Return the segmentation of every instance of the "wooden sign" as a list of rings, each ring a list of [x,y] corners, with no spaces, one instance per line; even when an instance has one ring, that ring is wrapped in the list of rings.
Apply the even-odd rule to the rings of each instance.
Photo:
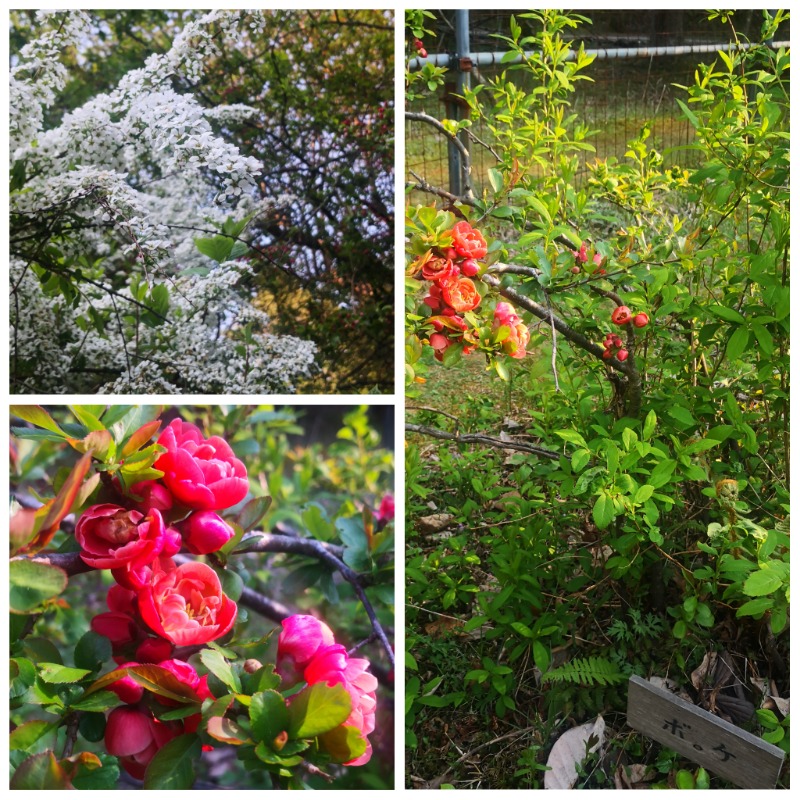
[[[675,751],[717,775],[745,789],[773,789],[776,785],[785,755],[781,749],[738,727],[650,683],[638,676],[630,676],[628,687],[627,721],[629,726]]]

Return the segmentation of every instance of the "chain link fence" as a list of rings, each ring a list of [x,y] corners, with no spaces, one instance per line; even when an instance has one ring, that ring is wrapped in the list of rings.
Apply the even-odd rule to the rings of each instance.
[[[595,132],[589,140],[596,152],[580,152],[576,186],[581,186],[588,177],[587,163],[612,157],[623,159],[629,141],[638,136],[645,123],[651,129],[650,145],[663,154],[666,165],[695,166],[695,158],[690,146],[695,132],[675,101],[686,97],[685,91],[678,87],[692,85],[698,64],[718,61],[716,49],[729,46],[730,30],[717,21],[709,22],[700,11],[586,12],[593,24],[580,26],[574,33],[575,48],[582,41],[586,50],[596,51],[596,58],[584,73],[593,81],[580,81],[572,98],[572,111]],[[447,140],[422,122],[406,121],[406,176],[414,181],[412,172],[436,187],[449,187]],[[498,53],[494,64],[476,64],[472,73],[472,84],[488,81],[506,68],[498,63],[503,43],[490,34],[508,35],[510,11],[469,11],[470,51],[488,61],[487,54]],[[412,104],[408,111],[423,112],[440,119],[454,117],[458,99],[454,97],[456,72],[451,68],[443,91]],[[431,56],[450,54],[449,60],[455,64],[455,44],[452,12],[437,12],[437,38],[425,44]],[[485,147],[471,146],[473,188],[479,192],[488,182],[487,171],[495,162]],[[733,18],[739,32],[758,41],[761,12],[747,11]],[[533,89],[531,75],[524,71],[508,71],[508,78],[527,91]],[[492,144],[492,135],[481,122],[473,123],[473,132],[487,144]],[[779,38],[788,39],[788,30]]]

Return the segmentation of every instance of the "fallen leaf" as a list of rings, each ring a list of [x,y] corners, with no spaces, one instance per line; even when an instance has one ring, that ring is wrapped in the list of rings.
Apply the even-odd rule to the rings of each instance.
[[[440,513],[418,518],[416,527],[421,534],[431,534],[442,530],[452,523],[455,518],[454,515],[446,513]]]
[[[599,715],[596,720],[584,724],[567,731],[557,740],[552,749],[548,758],[547,765],[550,769],[544,774],[544,788],[558,790],[572,789],[578,776],[576,765],[582,764],[588,754],[596,752],[604,742],[605,723],[603,717]]]
[[[648,788],[649,782],[653,780],[656,775],[655,770],[650,766],[643,764],[634,764],[627,766],[620,764],[617,768],[614,776],[615,788],[619,790],[632,789],[641,789]]]

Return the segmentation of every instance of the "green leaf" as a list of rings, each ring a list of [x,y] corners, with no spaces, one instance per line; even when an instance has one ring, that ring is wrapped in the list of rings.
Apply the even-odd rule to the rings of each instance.
[[[688,409],[679,405],[674,405],[667,409],[667,414],[677,421],[686,426],[692,426],[696,425],[696,421]]]
[[[647,483],[656,489],[661,487],[668,483],[673,475],[677,465],[677,461],[670,459],[664,459],[657,464],[653,469]]]
[[[645,485],[640,486],[636,493],[634,501],[637,504],[641,504],[647,501],[652,495],[655,489],[652,485],[645,484]]]
[[[223,591],[232,601],[237,602],[240,598],[244,589],[244,581],[238,573],[229,567],[228,568],[216,570],[222,586]]]
[[[765,612],[773,607],[775,601],[770,597],[758,597],[745,603],[737,610],[736,615],[737,618],[744,616],[752,616],[759,619]]]
[[[202,750],[200,739],[196,734],[184,734],[170,741],[159,750],[147,768],[144,780],[144,789],[174,790],[191,788],[195,778],[194,761],[200,757]]]
[[[90,630],[79,639],[74,649],[74,662],[76,667],[93,671],[99,670],[103,663],[110,659],[112,654],[111,644],[108,638],[100,635]]]
[[[539,640],[535,640],[532,647],[535,666],[543,673],[547,672],[550,666],[551,658],[548,648]]]
[[[284,699],[280,693],[271,690],[253,694],[249,710],[252,734],[257,741],[262,741],[271,746],[277,736],[289,728],[289,712]]]
[[[648,440],[653,434],[656,428],[656,423],[659,421],[655,411],[650,410],[644,420],[644,426],[642,429],[642,439]]]
[[[584,448],[588,447],[584,437],[576,431],[572,430],[557,430],[553,432],[565,441],[578,445]]]
[[[101,712],[119,705],[120,700],[117,694],[111,691],[102,691],[93,693],[88,696],[84,696],[76,701],[69,703],[69,707],[74,710],[78,710],[88,712]]]
[[[600,530],[605,530],[614,518],[614,504],[610,497],[603,492],[598,497],[593,507],[592,514],[594,522]]]
[[[726,356],[729,360],[734,361],[738,359],[745,351],[748,348],[751,334],[749,330],[743,326],[735,330],[728,341],[726,348]]]
[[[241,682],[238,675],[234,673],[230,665],[219,651],[212,649],[205,649],[200,652],[200,660],[212,674],[214,674],[226,686],[235,692],[241,692]]]
[[[69,438],[68,436],[51,417],[49,413],[40,406],[30,405],[11,405],[9,409],[10,416],[15,416],[41,428],[43,428],[64,438]]]
[[[115,757],[103,755],[99,757],[103,766],[86,769],[80,769],[77,775],[73,777],[72,782],[75,789],[84,790],[112,790],[116,788],[120,771]]]
[[[762,325],[754,324],[752,329],[758,343],[760,351],[767,357],[771,356],[774,350],[774,345],[773,338],[769,331]]]
[[[74,683],[79,681],[90,674],[91,670],[80,669],[64,666],[60,664],[50,663],[40,663],[38,666],[40,676],[46,683],[57,684]]]
[[[347,719],[351,710],[351,700],[349,694],[342,684],[330,686],[324,683],[317,683],[303,689],[300,693],[292,697],[289,706],[289,726],[287,730],[291,738],[299,738],[314,737],[332,730]]]
[[[238,514],[235,520],[238,525],[247,533],[254,529],[263,519],[267,512],[273,499],[269,496],[250,499]]]
[[[726,321],[741,325],[746,323],[746,319],[736,310],[722,305],[708,305],[708,311],[720,318]]]
[[[501,192],[504,186],[504,181],[502,172],[499,170],[491,167],[488,171],[488,176],[490,184],[496,195]]]
[[[782,586],[783,582],[781,577],[767,568],[763,568],[750,574],[743,584],[742,591],[747,595],[751,597],[759,597],[771,594]]]
[[[320,746],[330,756],[332,763],[344,763],[356,759],[366,751],[367,740],[355,726],[348,726],[342,725],[324,734],[319,737]]]
[[[225,236],[216,236],[212,238],[201,238],[195,239],[195,244],[199,252],[204,255],[219,263],[227,261],[230,257],[234,244],[234,240]]]
[[[85,712],[80,715],[79,724],[79,731],[84,738],[88,741],[97,742],[103,739],[105,733],[106,723],[106,715],[100,712]],[[119,705],[119,698],[115,696]],[[107,693],[97,693],[101,695]]]
[[[35,609],[47,600],[60,594],[66,588],[68,580],[66,572],[60,568],[50,564],[24,559],[11,560],[9,565],[10,587],[10,607],[12,612],[19,613],[27,613]]]
[[[15,728],[11,733],[9,739],[9,749],[27,751],[39,741],[44,736],[57,728],[57,722],[53,721],[51,722],[40,720],[33,720],[24,723]]]

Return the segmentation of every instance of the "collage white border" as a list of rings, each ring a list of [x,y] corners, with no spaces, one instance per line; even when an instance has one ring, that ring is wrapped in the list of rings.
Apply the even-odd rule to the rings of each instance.
[[[206,8],[306,8],[310,9],[343,8],[391,9],[395,11],[395,47],[396,69],[395,92],[395,206],[396,218],[395,241],[395,337],[394,360],[395,392],[391,395],[243,395],[234,397],[236,404],[315,405],[394,405],[394,428],[397,569],[395,575],[395,649],[397,662],[395,688],[395,790],[375,792],[384,795],[398,793],[416,798],[440,796],[432,790],[405,790],[404,717],[404,589],[402,564],[405,551],[405,534],[402,522],[405,518],[404,441],[404,381],[403,312],[404,240],[402,220],[405,205],[404,176],[405,149],[403,131],[405,48],[403,13],[406,9],[421,8],[441,9],[486,8],[487,3],[445,1],[430,4],[365,2],[240,3],[222,2],[210,4]],[[10,402],[46,404],[76,404],[97,402],[97,395],[29,395],[9,397],[9,350],[0,347],[0,383],[7,419]],[[109,403],[176,403],[176,397],[171,395],[112,395],[105,398]],[[588,10],[641,10],[642,3],[599,3],[589,0],[578,7]],[[216,395],[180,395],[180,403],[230,404],[232,397]],[[58,8],[126,9],[130,4],[99,2],[88,3],[60,2]],[[8,194],[4,187],[0,215],[4,258],[8,253]],[[560,7],[564,4],[505,2],[501,7],[513,10]],[[657,7],[667,9],[702,9],[709,5],[695,2],[661,2]],[[9,331],[9,306],[7,292],[0,294],[0,320],[4,331]],[[186,2],[147,2],[146,8],[163,9],[198,8]],[[475,790],[467,796],[514,796],[520,793],[510,790]],[[0,98],[5,120],[8,120],[8,88],[5,80],[0,88]],[[9,464],[3,459],[0,475],[3,487],[9,486]],[[8,149],[8,128],[4,124],[0,130],[0,151]],[[762,4],[734,2],[726,6],[734,10],[767,6]],[[7,613],[0,614],[0,637],[7,641]],[[8,38],[4,36],[0,45],[2,60],[8,64]],[[43,3],[12,2],[13,8],[41,8]],[[3,425],[1,443],[5,453],[9,442],[8,425]],[[791,113],[791,127],[795,127],[800,116],[800,103]],[[796,37],[800,11],[791,22],[791,37]],[[4,160],[3,187],[9,184],[8,163]],[[323,796],[341,797],[341,791],[321,790]],[[0,722],[7,723],[8,707],[3,703]],[[188,795],[188,791],[162,792],[163,795]],[[792,291],[792,305],[796,306],[798,288]],[[1,676],[7,677],[7,662],[4,658]],[[255,790],[243,790],[241,796],[256,795]],[[2,13],[8,30],[8,8]],[[6,598],[9,577],[5,571]],[[793,200],[791,209],[795,218],[796,204]],[[43,796],[56,796],[54,792],[46,791]],[[797,403],[790,402],[793,413]],[[8,743],[5,739],[3,746],[7,752]],[[792,90],[793,100],[796,96],[796,87]],[[792,235],[797,225],[792,222]]]

